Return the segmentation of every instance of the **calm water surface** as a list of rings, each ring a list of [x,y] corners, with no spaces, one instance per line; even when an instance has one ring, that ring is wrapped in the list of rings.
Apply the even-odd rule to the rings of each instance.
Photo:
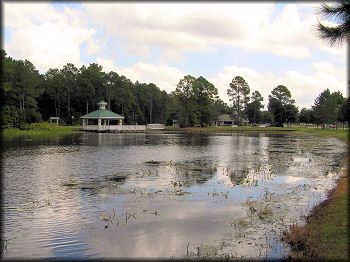
[[[2,258],[168,258],[187,257],[282,258],[287,250],[279,241],[281,231],[293,223],[303,223],[300,217],[305,214],[316,204],[325,198],[326,191],[334,186],[347,149],[345,144],[336,139],[310,135],[282,134],[109,134],[84,133],[48,139],[20,138],[3,141],[2,167],[3,177],[3,223],[2,234],[5,246]]]

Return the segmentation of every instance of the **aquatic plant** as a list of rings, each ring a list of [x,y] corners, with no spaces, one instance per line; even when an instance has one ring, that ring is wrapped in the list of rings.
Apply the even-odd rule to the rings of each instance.
[[[4,239],[1,239],[0,244],[0,254],[3,254],[4,252],[5,250],[7,255],[8,253],[7,247],[8,243],[8,242],[6,238],[2,238]]]
[[[108,223],[107,224],[106,226],[105,224],[105,228],[108,228],[109,226],[110,221],[113,225],[113,220],[115,216],[115,211],[113,208],[113,216],[111,215],[107,217],[103,216],[100,217],[101,220]],[[119,220],[118,223],[119,225]]]

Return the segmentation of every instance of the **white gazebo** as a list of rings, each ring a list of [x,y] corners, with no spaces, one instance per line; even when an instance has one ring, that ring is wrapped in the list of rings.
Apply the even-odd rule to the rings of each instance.
[[[98,102],[99,109],[92,112],[81,117],[83,120],[83,130],[89,131],[106,132],[130,131],[144,131],[146,126],[137,126],[129,125],[123,126],[123,122],[124,116],[118,114],[106,109],[107,102],[103,101]]]
[[[60,124],[59,123],[59,117],[50,117],[49,120],[51,124],[54,119],[56,121],[56,125]]]
[[[122,126],[122,121],[125,117],[106,109],[106,107],[107,103],[105,101],[101,101],[97,104],[99,105],[99,109],[92,112],[81,117],[83,120],[83,129],[85,130],[98,131],[106,131],[110,129],[110,124],[118,125]]]

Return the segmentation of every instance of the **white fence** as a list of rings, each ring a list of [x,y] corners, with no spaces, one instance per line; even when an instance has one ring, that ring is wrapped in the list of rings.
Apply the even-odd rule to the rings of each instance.
[[[144,131],[146,130],[146,126],[144,125],[102,125],[101,124],[100,129],[98,125],[84,125],[83,128],[83,130],[90,131]]]
[[[165,129],[165,128],[164,124],[147,124],[147,128],[152,129]]]

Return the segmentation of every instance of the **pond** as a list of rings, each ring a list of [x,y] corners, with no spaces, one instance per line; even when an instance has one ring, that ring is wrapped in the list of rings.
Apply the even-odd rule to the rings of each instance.
[[[347,150],[346,144],[336,139],[306,134],[281,133],[229,134],[201,134],[179,133],[135,134],[82,133],[52,138],[41,138],[25,137],[3,140],[2,167],[3,176],[2,233],[3,258],[193,258],[202,257],[257,258],[283,258],[288,250],[280,241],[280,233],[292,223],[303,223],[302,216],[307,214],[314,205],[325,199],[327,190],[334,187]]]

